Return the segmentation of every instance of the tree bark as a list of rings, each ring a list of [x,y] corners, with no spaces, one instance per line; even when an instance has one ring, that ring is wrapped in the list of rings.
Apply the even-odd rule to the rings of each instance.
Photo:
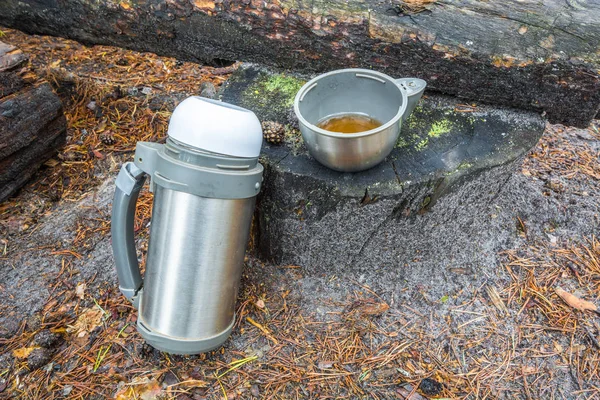
[[[66,137],[66,121],[59,98],[55,95],[48,83],[39,79],[33,72],[26,67],[27,56],[15,47],[0,42],[0,201],[4,200],[17,191],[64,142]]]
[[[416,76],[428,80],[430,89],[468,99],[546,112],[550,121],[585,127],[598,111],[600,104],[600,83],[598,78],[600,37],[600,6],[593,0],[516,0],[482,2],[475,0],[437,0],[427,1],[405,0],[137,0],[45,0],[0,0],[0,18],[3,24],[28,32],[63,36],[89,44],[106,44],[171,56],[184,60],[218,63],[228,60],[241,60],[312,72],[349,67],[375,68],[394,76]]]

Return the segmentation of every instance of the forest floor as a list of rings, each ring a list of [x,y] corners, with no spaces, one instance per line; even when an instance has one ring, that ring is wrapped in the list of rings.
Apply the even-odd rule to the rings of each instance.
[[[46,399],[59,398],[176,399],[319,398],[417,399],[444,398],[600,399],[600,317],[590,309],[600,304],[600,243],[595,236],[600,200],[600,141],[599,120],[584,130],[549,124],[540,142],[526,158],[515,182],[524,183],[523,189],[557,200],[558,212],[584,205],[590,210],[587,228],[571,231],[544,229],[544,235],[533,237],[534,225],[524,217],[515,219],[515,234],[522,240],[498,256],[498,265],[480,267],[483,275],[493,270],[505,277],[506,285],[490,284],[449,295],[441,287],[438,299],[418,293],[408,302],[387,293],[378,293],[354,276],[305,276],[301,266],[276,266],[247,256],[234,332],[223,348],[208,354],[187,357],[164,354],[145,345],[135,329],[136,311],[118,291],[110,246],[110,209],[116,174],[121,164],[131,157],[137,140],[164,141],[169,117],[178,100],[221,85],[238,66],[208,67],[159,56],[102,46],[87,47],[72,41],[2,29],[2,41],[16,45],[30,55],[30,63],[37,73],[50,81],[63,101],[68,122],[67,143],[18,194],[0,206],[0,398]],[[152,196],[147,190],[139,198],[135,227],[143,264],[146,255]]]

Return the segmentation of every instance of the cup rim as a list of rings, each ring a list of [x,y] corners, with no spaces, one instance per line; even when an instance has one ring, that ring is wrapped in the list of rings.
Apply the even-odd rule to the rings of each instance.
[[[380,132],[392,126],[400,121],[407,108],[408,96],[406,89],[397,83],[395,79],[386,74],[376,71],[358,68],[348,68],[331,71],[317,76],[303,85],[296,95],[294,101],[294,111],[301,124],[322,135],[339,138],[346,138],[348,139],[369,136]],[[373,76],[384,80],[392,84],[397,87],[403,101],[396,115],[387,122],[376,128],[366,131],[354,133],[342,133],[329,131],[321,128],[307,121],[300,112],[299,107],[300,98],[317,82],[325,77],[349,72],[359,73]]]

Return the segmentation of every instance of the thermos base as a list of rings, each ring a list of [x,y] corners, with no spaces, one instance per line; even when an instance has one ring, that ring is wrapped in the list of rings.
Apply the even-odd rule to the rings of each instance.
[[[149,328],[139,319],[136,327],[138,331],[148,344],[157,349],[171,354],[190,355],[204,353],[215,349],[221,346],[229,337],[233,328],[235,321],[235,315],[230,325],[224,330],[216,335],[210,337],[199,339],[189,339],[164,335],[153,331]]]

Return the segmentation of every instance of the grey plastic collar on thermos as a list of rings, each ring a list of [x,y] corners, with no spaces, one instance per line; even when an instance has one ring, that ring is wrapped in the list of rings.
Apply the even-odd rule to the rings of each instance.
[[[234,157],[207,152],[187,146],[168,137],[166,144],[162,144],[147,142],[137,142],[134,164],[149,175],[152,181],[152,186],[157,185],[173,190],[185,192],[203,197],[226,199],[237,199],[255,197],[258,193],[262,183],[263,166],[259,163],[257,158],[246,158]]]

